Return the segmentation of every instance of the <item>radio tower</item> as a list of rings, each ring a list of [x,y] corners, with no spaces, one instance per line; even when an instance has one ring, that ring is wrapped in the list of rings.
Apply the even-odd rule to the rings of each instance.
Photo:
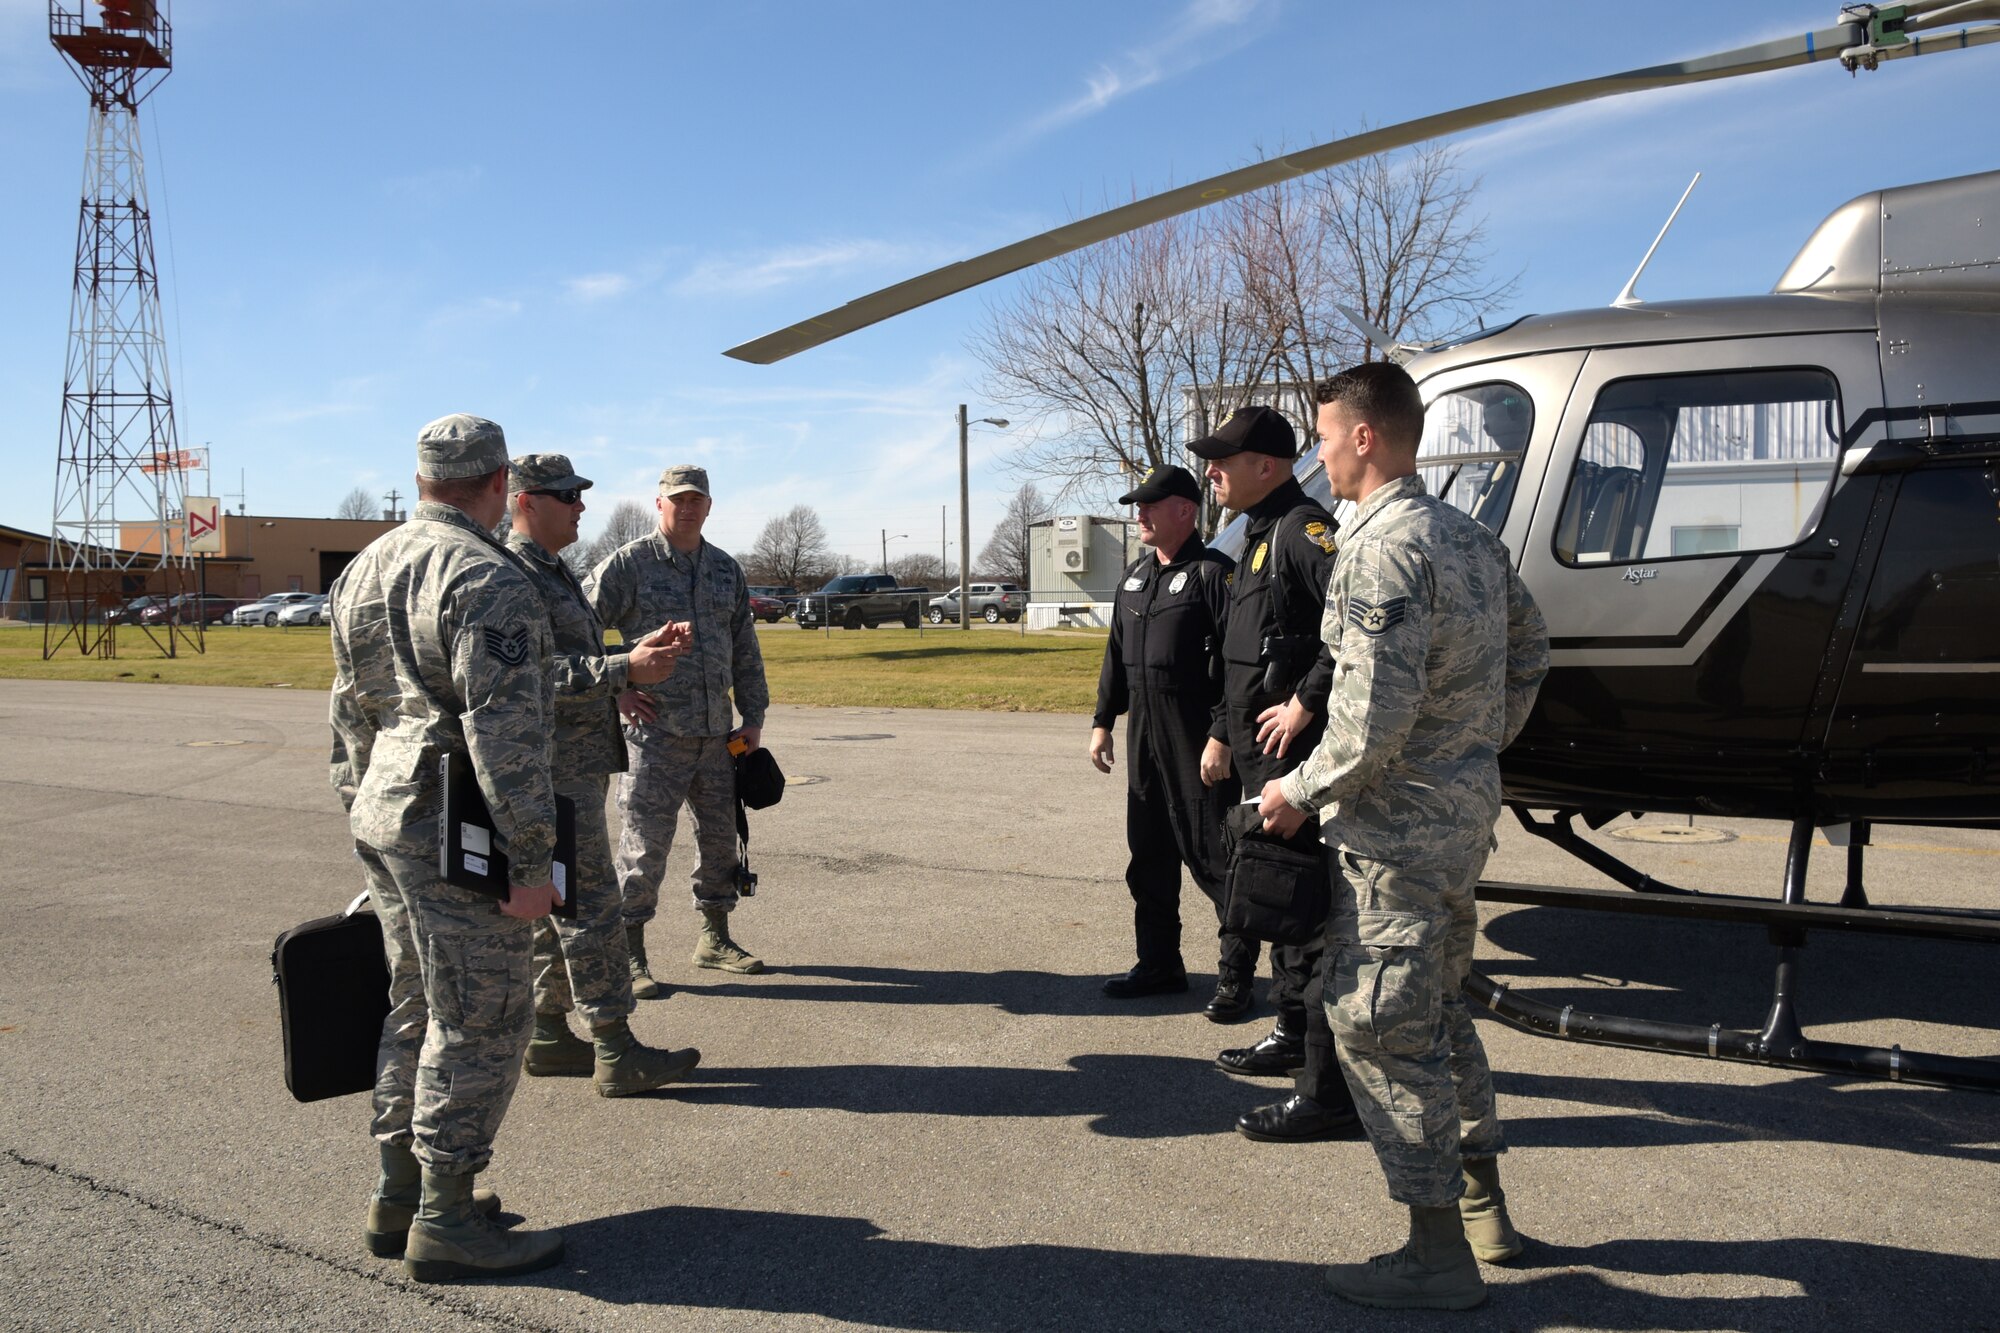
[[[105,613],[136,592],[177,595],[191,589],[191,562],[178,533],[187,460],[178,449],[138,124],[138,107],[171,69],[171,26],[162,4],[143,0],[49,0],[50,39],[78,75],[92,101],[80,210],[50,548],[45,660],[71,641],[83,655],[114,656],[115,624]],[[202,651],[200,614],[141,627],[165,656],[175,656],[179,643]],[[101,11],[101,24],[86,21],[92,8]]]

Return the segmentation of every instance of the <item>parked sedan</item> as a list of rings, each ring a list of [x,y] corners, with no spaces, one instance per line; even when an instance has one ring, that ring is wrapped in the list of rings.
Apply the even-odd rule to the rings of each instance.
[[[777,585],[753,585],[748,587],[748,592],[753,596],[762,596],[780,601],[784,605],[787,615],[795,610],[800,595],[796,587]]]
[[[286,605],[277,612],[277,624],[290,626],[307,625],[323,625],[327,623],[325,614],[326,596],[322,594],[310,594],[303,600]]]
[[[105,620],[107,624],[128,623],[137,623],[153,608],[164,605],[167,599],[161,596],[148,595],[135,598],[121,606],[108,609],[105,613]]]
[[[775,623],[783,619],[787,612],[786,604],[780,599],[751,592],[749,602],[754,618],[765,623]]]
[[[138,618],[141,623],[157,625],[170,623],[193,624],[198,620],[204,625],[220,623],[230,618],[232,604],[230,599],[219,597],[207,597],[194,593],[182,593],[164,602],[158,601],[142,610]]]
[[[286,592],[271,595],[238,609],[232,616],[232,623],[239,625],[258,625],[273,626],[277,624],[279,612],[287,606],[318,595],[301,592]]]

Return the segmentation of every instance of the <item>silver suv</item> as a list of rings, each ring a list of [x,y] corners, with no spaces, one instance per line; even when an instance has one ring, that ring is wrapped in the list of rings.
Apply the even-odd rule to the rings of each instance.
[[[970,606],[971,614],[990,623],[1017,622],[1024,613],[1028,597],[1014,583],[975,582],[971,584]],[[958,588],[929,600],[927,614],[932,625],[959,619]]]

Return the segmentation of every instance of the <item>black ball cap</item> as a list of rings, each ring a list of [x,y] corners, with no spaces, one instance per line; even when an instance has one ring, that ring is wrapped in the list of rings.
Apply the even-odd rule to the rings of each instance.
[[[1119,504],[1152,503],[1173,497],[1184,498],[1199,504],[1202,498],[1199,485],[1189,470],[1173,465],[1166,465],[1150,469],[1137,487],[1119,499]]]
[[[1211,460],[1225,458],[1244,452],[1259,453],[1288,460],[1297,458],[1299,449],[1297,435],[1289,420],[1281,413],[1267,406],[1254,406],[1236,410],[1214,433],[1190,444],[1189,451],[1199,457]]]

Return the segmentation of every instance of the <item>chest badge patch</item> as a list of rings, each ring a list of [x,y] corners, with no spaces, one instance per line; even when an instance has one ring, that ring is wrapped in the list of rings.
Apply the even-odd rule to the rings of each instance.
[[[528,629],[524,627],[507,634],[492,627],[483,627],[483,633],[488,651],[507,666],[519,666],[527,660],[532,640]]]
[[[1371,637],[1379,637],[1402,622],[1407,612],[1407,597],[1394,597],[1380,604],[1373,604],[1358,598],[1349,598],[1347,621]]]
[[[1304,535],[1329,555],[1335,551],[1335,540],[1325,524],[1316,521],[1305,524]]]
[[[1270,548],[1268,542],[1260,542],[1252,556],[1251,569],[1253,573],[1261,572]]]
[[[1189,576],[1188,571],[1180,571],[1170,582],[1168,589],[1169,594],[1179,594],[1187,584]]]
[[[1144,586],[1144,581],[1142,577],[1135,576],[1128,578],[1124,583],[1122,588],[1126,591],[1133,592],[1140,591]]]

